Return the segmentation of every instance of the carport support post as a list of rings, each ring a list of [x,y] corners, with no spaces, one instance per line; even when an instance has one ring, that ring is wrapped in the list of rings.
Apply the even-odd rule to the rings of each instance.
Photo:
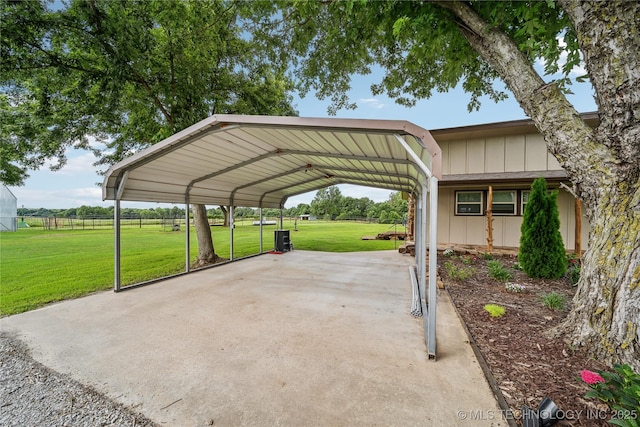
[[[120,202],[117,198],[114,202],[114,291],[119,292],[121,287],[120,266],[120,223]]]
[[[438,198],[438,178],[432,175],[429,180],[430,188],[429,194],[430,198],[429,209],[429,298],[429,309],[428,313],[429,321],[428,348],[429,356],[435,358],[436,356],[436,310],[437,288],[437,220]]]
[[[259,231],[260,235],[259,242],[260,242],[259,247],[259,252],[262,253],[263,253],[263,226],[262,207],[260,207],[259,210],[259,222],[260,220]]]
[[[185,230],[186,234],[185,239],[186,253],[185,268],[185,272],[190,272],[190,230],[189,211],[189,207],[190,209],[189,203],[185,203]]]
[[[431,358],[432,354],[435,354],[435,349],[432,350],[429,345],[429,339],[432,334],[431,326],[429,320],[431,316],[433,300],[427,297],[426,292],[426,278],[427,262],[426,264],[427,250],[427,197],[428,189],[426,181],[422,186],[422,190],[420,194],[419,213],[420,232],[419,241],[416,237],[416,244],[419,248],[420,258],[418,281],[419,280],[421,302],[423,307],[423,320],[425,344],[427,348],[428,357]],[[416,255],[418,254],[418,250],[416,250]],[[429,247],[429,255],[431,251]]]
[[[229,256],[230,261],[233,261],[234,257],[233,258],[234,250],[234,229],[235,225],[234,220],[234,212],[233,205],[229,205],[229,217],[230,239],[230,258]]]

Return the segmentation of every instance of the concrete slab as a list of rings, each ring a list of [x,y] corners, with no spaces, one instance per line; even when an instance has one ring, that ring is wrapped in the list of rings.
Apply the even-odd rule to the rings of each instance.
[[[232,425],[347,426],[398,425],[445,426],[468,425],[506,425],[457,317],[445,293],[439,295],[437,329],[438,361],[427,360],[421,320],[410,316],[411,292],[408,267],[414,259],[393,251],[343,254],[296,251],[279,255],[264,255],[120,293],[106,292],[50,306],[0,320],[1,329],[12,331],[27,342],[36,360],[102,392],[162,424],[175,426]]]

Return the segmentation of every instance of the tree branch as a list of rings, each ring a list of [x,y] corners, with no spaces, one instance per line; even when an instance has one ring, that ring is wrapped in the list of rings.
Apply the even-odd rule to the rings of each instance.
[[[466,3],[459,1],[435,1],[434,3],[452,12],[460,22],[460,30],[471,46],[503,79],[527,115],[532,119],[543,136],[550,151],[558,160],[580,192],[584,187],[593,191],[612,178],[609,166],[615,165],[616,161],[609,150],[596,142],[594,132],[580,117],[578,113],[554,83],[546,83],[535,70],[528,59],[508,35],[491,26],[484,20]],[[584,186],[578,185],[586,181],[590,181]]]
[[[558,3],[567,14],[575,29],[583,58],[596,94],[597,103],[601,112],[599,131],[608,134],[600,140],[613,150],[617,158],[629,168],[631,173],[640,174],[640,141],[638,137],[640,133],[640,64],[638,56],[640,45],[640,3],[636,1],[622,2],[585,2],[573,0],[562,0]]]

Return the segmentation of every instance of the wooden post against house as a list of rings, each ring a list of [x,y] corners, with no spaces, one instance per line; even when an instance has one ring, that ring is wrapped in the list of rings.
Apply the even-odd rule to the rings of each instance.
[[[582,204],[580,199],[575,198],[575,245],[574,250],[576,255],[581,259],[581,247],[582,225]]]
[[[487,209],[487,252],[492,254],[493,246],[493,226],[492,221],[493,223],[492,212],[492,203],[493,197],[492,186],[489,186],[488,192]]]

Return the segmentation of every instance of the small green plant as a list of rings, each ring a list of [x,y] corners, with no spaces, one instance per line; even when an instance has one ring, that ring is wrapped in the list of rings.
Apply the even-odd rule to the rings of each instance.
[[[544,306],[548,308],[554,310],[558,310],[560,311],[564,310],[566,299],[563,295],[555,292],[546,293],[541,295],[542,302]]]
[[[450,278],[457,281],[464,281],[472,277],[475,273],[475,268],[468,266],[464,266],[458,267],[455,263],[451,261],[447,261],[445,264],[445,270]]]
[[[640,418],[640,375],[636,374],[629,365],[613,364],[614,372],[600,371],[597,373],[587,370],[581,371],[581,379],[591,387],[590,391],[586,393],[585,398],[596,398],[608,405],[613,415],[610,424],[625,427],[638,427]]]
[[[505,283],[505,289],[509,292],[516,293],[520,293],[524,291],[526,289],[525,286],[517,283],[506,282],[508,283]]]
[[[482,254],[482,255],[485,260],[490,260],[494,259],[494,255],[490,253],[486,252]]]
[[[492,318],[498,318],[502,317],[505,313],[505,308],[499,305],[493,304],[488,304],[484,306],[484,310],[488,312]]]
[[[512,267],[513,269],[518,271],[522,271],[523,269],[519,262],[517,262],[512,265]]]
[[[473,265],[477,259],[477,258],[469,256],[466,256],[462,257],[461,255],[460,259],[464,265]]]
[[[579,281],[581,274],[581,266],[579,265],[572,265],[568,270],[568,275],[570,283],[572,286],[576,286]]]
[[[571,254],[567,256],[568,269],[567,267],[567,276],[572,286],[576,286],[580,278],[581,274],[581,262],[579,258],[578,258],[576,254]]]
[[[496,280],[503,282],[510,280],[512,276],[510,272],[504,268],[503,264],[499,261],[495,260],[489,260],[487,264],[489,271],[489,275]]]

